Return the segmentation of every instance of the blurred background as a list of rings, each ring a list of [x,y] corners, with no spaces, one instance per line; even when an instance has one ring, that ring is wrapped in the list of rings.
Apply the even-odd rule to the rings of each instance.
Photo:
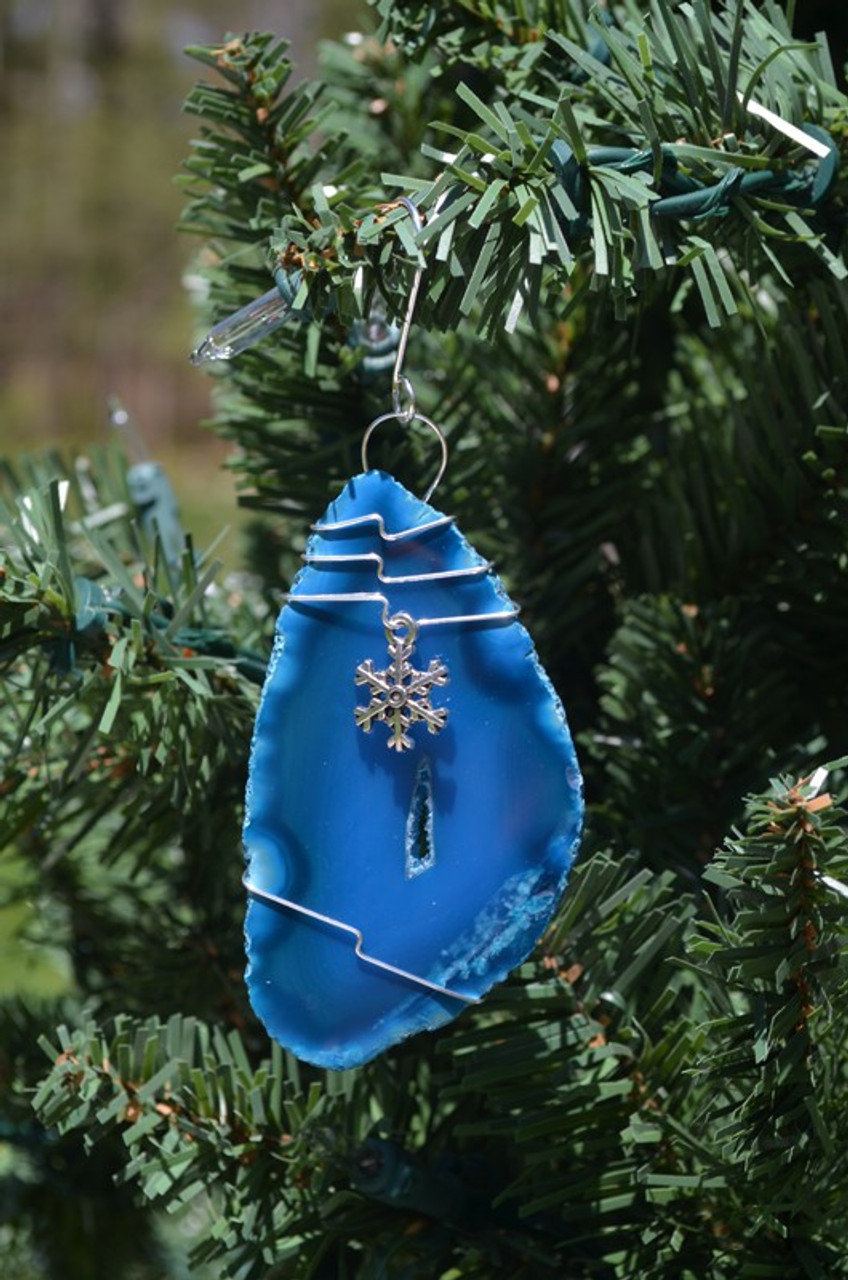
[[[188,364],[197,326],[184,282],[200,240],[175,230],[183,199],[174,181],[197,125],[180,107],[193,81],[213,75],[183,54],[186,45],[218,42],[227,31],[268,30],[289,40],[299,75],[313,74],[317,41],[362,26],[364,5],[346,0],[173,0],[0,0],[0,160],[3,176],[0,227],[0,457],[54,445],[79,448],[108,436],[106,397],[117,395],[133,418],[154,457],[164,464],[179,498],[185,524],[201,546],[238,517],[231,477],[220,468],[227,448],[197,425],[209,414],[211,378]],[[238,562],[238,540],[232,535],[222,552],[229,565]]]

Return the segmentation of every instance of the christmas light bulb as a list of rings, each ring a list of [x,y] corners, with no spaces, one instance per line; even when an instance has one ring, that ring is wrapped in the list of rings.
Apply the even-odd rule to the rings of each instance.
[[[108,397],[107,403],[110,426],[119,433],[131,463],[143,463],[151,458],[145,441],[126,409],[118,398],[113,395]]]
[[[295,313],[290,301],[284,297],[278,287],[274,287],[260,297],[217,324],[190,355],[190,362],[196,366],[209,362],[228,360],[259,341],[285,323],[288,318]]]

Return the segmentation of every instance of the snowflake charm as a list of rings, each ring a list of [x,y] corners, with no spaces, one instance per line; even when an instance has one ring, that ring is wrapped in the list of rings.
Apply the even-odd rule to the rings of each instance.
[[[355,684],[367,686],[371,699],[368,706],[355,708],[356,725],[369,734],[377,720],[386,723],[390,730],[388,747],[400,752],[413,746],[413,741],[406,731],[415,723],[422,721],[433,735],[439,732],[446,726],[448,710],[430,706],[429,696],[432,688],[449,683],[448,668],[438,660],[432,660],[426,672],[416,671],[410,663],[418,628],[411,615],[400,613],[387,620],[385,631],[391,663],[385,671],[376,671],[370,659],[360,663],[356,670]]]

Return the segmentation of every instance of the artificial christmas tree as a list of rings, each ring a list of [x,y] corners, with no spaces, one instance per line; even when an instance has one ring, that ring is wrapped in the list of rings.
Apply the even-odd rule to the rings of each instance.
[[[11,1002],[2,1007],[3,1136],[7,1146],[5,1247],[21,1274],[82,1277],[179,1274],[154,1211],[189,1208],[197,1262],[217,1275],[317,1277],[834,1277],[846,1274],[848,836],[839,806],[846,747],[848,293],[842,249],[846,107],[824,40],[793,37],[793,4],[557,3],[378,3],[379,31],[325,47],[319,83],[296,84],[280,42],[250,34],[195,53],[212,70],[187,104],[203,123],[188,169],[186,226],[203,237],[215,322],[266,292],[269,264],[290,291],[287,323],[224,366],[214,427],[235,444],[232,466],[246,503],[266,514],[252,550],[257,577],[223,580],[189,541],[176,561],[136,522],[120,456],[101,450],[82,468],[52,457],[6,467],[0,610],[4,666],[2,836],[44,924],[73,960],[74,990],[60,1004]],[[241,823],[249,744],[279,597],[298,570],[310,523],[357,467],[362,430],[389,402],[382,346],[419,266],[425,273],[408,355],[422,410],[444,430],[452,452],[442,500],[518,601],[574,730],[587,786],[587,836],[560,912],[530,960],[443,1031],[406,1040],[355,1071],[308,1067],[271,1043],[249,1008],[243,983]],[[412,485],[432,466],[426,437],[398,430],[375,441],[374,462]],[[97,1251],[97,1221],[135,1226]],[[396,196],[411,196],[425,221],[417,236]]]

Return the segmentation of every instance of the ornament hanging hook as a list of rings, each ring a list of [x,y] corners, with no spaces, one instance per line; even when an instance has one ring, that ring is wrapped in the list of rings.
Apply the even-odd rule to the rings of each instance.
[[[448,459],[448,448],[445,436],[435,422],[417,410],[414,390],[410,381],[403,371],[409,334],[424,268],[420,264],[416,269],[409,295],[406,312],[400,332],[392,380],[392,411],[381,415],[370,423],[363,436],[361,452],[363,471],[369,472],[368,451],[369,441],[376,428],[385,421],[396,420],[406,427],[416,421],[428,427],[438,438],[441,450],[441,460],[436,476],[423,495],[423,501],[428,503],[445,472]],[[417,206],[407,197],[400,197],[390,205],[382,207],[388,211],[401,205],[409,212],[416,234],[422,230],[423,222]]]
[[[394,413],[402,423],[409,424],[416,415],[416,407],[414,390],[409,380],[403,372],[403,368],[411,325],[424,269],[420,264],[416,270],[410,291],[406,312],[401,329],[393,372],[392,389],[392,401]],[[405,207],[411,218],[416,235],[420,233],[423,223],[417,206],[407,197],[399,197],[395,204]]]

